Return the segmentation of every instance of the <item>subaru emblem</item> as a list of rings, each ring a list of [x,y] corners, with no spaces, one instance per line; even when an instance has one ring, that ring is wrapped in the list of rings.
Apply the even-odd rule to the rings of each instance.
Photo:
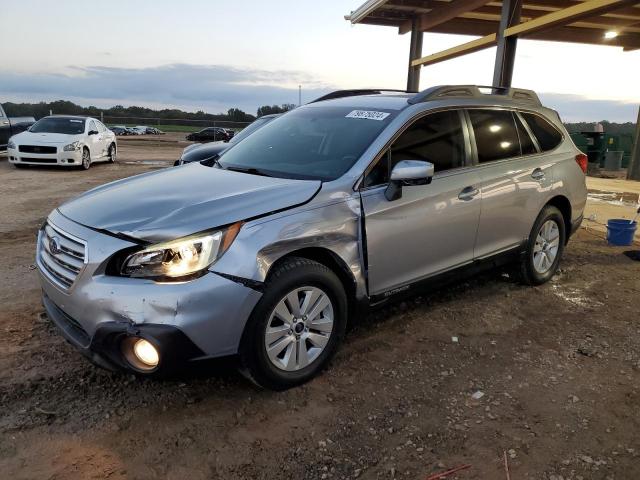
[[[56,255],[62,252],[58,238],[54,236],[49,239],[49,248],[50,252],[52,255]]]

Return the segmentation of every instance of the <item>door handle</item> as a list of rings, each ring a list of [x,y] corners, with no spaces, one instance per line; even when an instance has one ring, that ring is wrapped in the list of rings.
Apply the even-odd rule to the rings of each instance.
[[[9,121],[2,121],[2,125],[9,125]]]
[[[539,168],[537,168],[531,173],[531,177],[535,180],[542,180],[545,178],[545,174],[543,170]]]
[[[458,196],[459,199],[464,201],[468,201],[473,199],[473,198],[479,194],[479,189],[473,186],[468,186],[461,191]]]

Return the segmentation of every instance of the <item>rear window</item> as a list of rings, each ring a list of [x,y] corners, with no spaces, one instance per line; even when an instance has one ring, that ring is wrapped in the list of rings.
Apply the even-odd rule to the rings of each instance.
[[[539,115],[523,112],[522,115],[536,138],[542,151],[547,151],[552,150],[560,144],[562,140],[562,135],[557,129],[546,120]]]
[[[469,111],[470,118],[474,131],[478,154],[478,162],[482,163],[520,156],[520,144],[512,112],[503,110],[490,110],[474,109]]]

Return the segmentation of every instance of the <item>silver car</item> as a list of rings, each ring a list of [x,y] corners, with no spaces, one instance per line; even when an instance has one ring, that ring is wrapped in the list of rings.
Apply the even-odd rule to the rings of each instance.
[[[548,281],[556,271],[568,239],[581,223],[586,199],[586,157],[573,145],[556,112],[542,106],[534,92],[517,89],[484,89],[474,86],[441,86],[417,94],[374,90],[336,92],[281,116],[211,160],[133,177],[95,188],[53,210],[38,235],[37,260],[46,311],[68,340],[101,367],[129,370],[142,375],[161,375],[201,360],[238,354],[242,371],[262,387],[284,389],[309,380],[328,363],[344,335],[347,322],[368,306],[377,305],[458,274],[511,261],[516,266],[524,283],[534,285]]]

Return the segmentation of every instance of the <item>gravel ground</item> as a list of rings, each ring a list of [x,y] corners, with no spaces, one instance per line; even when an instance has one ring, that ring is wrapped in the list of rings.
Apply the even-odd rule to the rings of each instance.
[[[168,136],[160,139],[124,139],[117,165],[95,165],[89,172],[46,169],[16,170],[0,158],[0,194],[3,201],[0,244],[3,286],[0,292],[0,477],[15,479],[236,479],[259,478],[333,479],[348,478],[419,478],[464,464],[472,466],[449,479],[505,479],[504,452],[513,479],[640,479],[640,388],[640,263],[629,260],[619,248],[607,247],[599,231],[582,229],[568,246],[560,273],[549,284],[534,288],[519,285],[503,271],[491,272],[371,313],[352,326],[344,345],[328,370],[308,385],[281,393],[259,391],[235,372],[233,359],[217,361],[177,380],[147,381],[94,368],[61,339],[42,311],[35,272],[32,268],[36,229],[51,209],[65,199],[100,183],[171,164],[185,145]]]

